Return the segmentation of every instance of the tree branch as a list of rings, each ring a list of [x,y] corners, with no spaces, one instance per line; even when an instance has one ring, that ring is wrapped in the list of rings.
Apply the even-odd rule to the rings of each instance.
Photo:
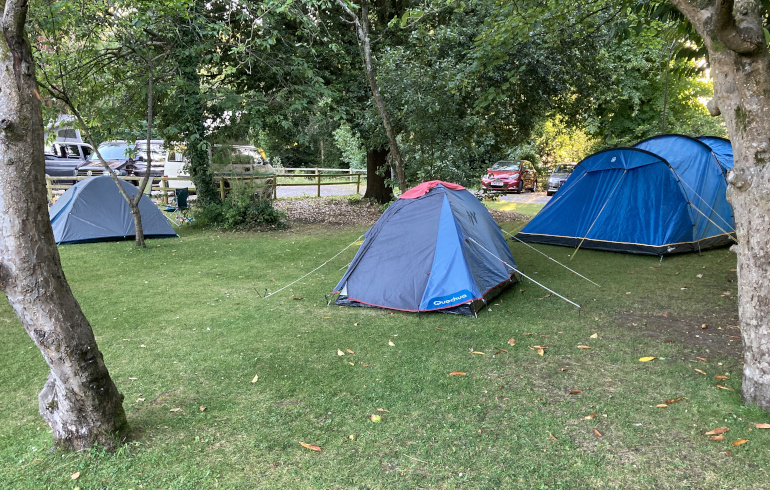
[[[741,17],[750,19],[748,10],[755,7],[749,2],[742,2],[736,7],[734,0],[717,0],[715,8],[715,26],[718,39],[729,49],[739,54],[749,55],[757,52],[764,45],[764,33],[761,25],[755,25],[747,19],[739,27],[735,17],[736,12]]]

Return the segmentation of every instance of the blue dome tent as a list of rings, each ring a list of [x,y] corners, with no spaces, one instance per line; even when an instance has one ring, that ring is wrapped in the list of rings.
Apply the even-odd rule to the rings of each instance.
[[[548,204],[515,237],[525,242],[550,244],[592,249],[658,255],[695,251],[727,245],[734,242],[734,223],[731,207],[726,199],[726,182],[723,169],[711,148],[705,143],[696,139],[677,135],[663,135],[643,141],[631,148],[611,149],[594,154],[580,162],[569,178]]]
[[[478,199],[461,186],[439,181],[430,181],[422,184],[402,194],[367,232],[362,245],[333,292],[340,294],[334,304],[378,307],[413,312],[440,311],[474,316],[483,305],[516,279],[514,275],[515,261],[498,225]]]
[[[67,244],[134,239],[136,234],[133,216],[126,200],[120,193],[111,177],[107,176],[100,176],[80,181],[66,191],[54,204],[49,211],[50,218],[56,244]],[[146,195],[140,199],[139,208],[142,218],[142,226],[145,238],[161,238],[178,236],[165,216]],[[137,187],[123,180],[119,181],[130,197],[135,196],[138,191]]]

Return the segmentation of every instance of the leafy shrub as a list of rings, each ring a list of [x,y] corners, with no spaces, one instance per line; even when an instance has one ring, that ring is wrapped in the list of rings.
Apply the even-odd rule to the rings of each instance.
[[[258,190],[255,186],[241,183],[237,183],[231,190],[222,203],[209,204],[194,209],[196,225],[207,228],[215,228],[229,230],[248,230],[268,227],[275,228],[283,228],[287,225],[285,213],[274,208],[271,200],[266,198],[260,198]]]

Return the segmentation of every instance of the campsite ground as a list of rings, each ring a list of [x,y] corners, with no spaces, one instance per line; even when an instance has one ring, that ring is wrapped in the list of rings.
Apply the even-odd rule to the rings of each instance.
[[[144,251],[125,241],[59,247],[67,278],[93,327],[113,378],[126,397],[124,404],[134,431],[131,440],[114,455],[96,449],[82,456],[50,452],[51,436],[37,412],[37,394],[45,382],[47,368],[6,302],[0,305],[0,351],[5,367],[0,373],[0,481],[12,488],[309,488],[551,488],[763,488],[770,459],[770,432],[753,424],[770,422],[768,414],[740,403],[740,336],[736,314],[735,255],[724,249],[663,259],[552,247],[537,248],[601,285],[589,284],[523,244],[510,243],[521,271],[584,307],[579,311],[526,279],[505,291],[477,319],[440,314],[416,315],[381,310],[327,306],[327,296],[356,250],[355,243],[378,212],[355,199],[338,198],[330,212],[312,220],[308,211],[287,230],[262,233],[214,233],[182,228],[179,239],[151,240]],[[509,234],[524,225],[518,216],[500,210],[494,214]],[[264,291],[275,292],[323,264],[320,270],[265,299]],[[334,222],[340,213],[361,217],[357,222]],[[730,429],[714,439],[707,431]],[[111,256],[111,261],[92,261],[93,256]]]

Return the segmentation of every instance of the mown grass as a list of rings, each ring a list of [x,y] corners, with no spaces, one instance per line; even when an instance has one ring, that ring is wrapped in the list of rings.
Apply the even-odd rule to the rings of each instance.
[[[0,308],[3,368],[0,375],[0,481],[5,488],[636,488],[761,488],[767,480],[769,431],[754,429],[753,423],[770,422],[768,414],[739,402],[741,359],[731,351],[736,330],[735,256],[726,249],[663,259],[589,251],[550,247],[537,247],[603,286],[599,288],[583,281],[522,244],[511,244],[519,267],[527,275],[584,306],[580,312],[526,279],[509,289],[476,319],[443,314],[415,315],[375,309],[326,307],[327,299],[355,247],[282,292],[263,300],[264,290],[275,291],[323,263],[358,238],[365,228],[304,227],[280,232],[241,235],[184,230],[180,239],[151,240],[147,250],[138,250],[129,242],[65,246],[59,248],[69,282],[92,324],[109,369],[121,392],[133,432],[131,441],[114,454],[97,449],[85,454],[51,452],[51,435],[37,413],[37,395],[48,375],[44,363],[6,302]],[[722,426],[731,428],[724,441],[712,441],[704,432]],[[299,442],[321,446],[321,453],[305,449]],[[503,227],[512,234],[521,223],[506,223]],[[676,397],[682,399],[663,409],[656,406]],[[639,362],[642,356],[657,356],[653,362]],[[380,424],[370,421],[371,414],[382,415]],[[541,357],[534,346],[546,346]]]

